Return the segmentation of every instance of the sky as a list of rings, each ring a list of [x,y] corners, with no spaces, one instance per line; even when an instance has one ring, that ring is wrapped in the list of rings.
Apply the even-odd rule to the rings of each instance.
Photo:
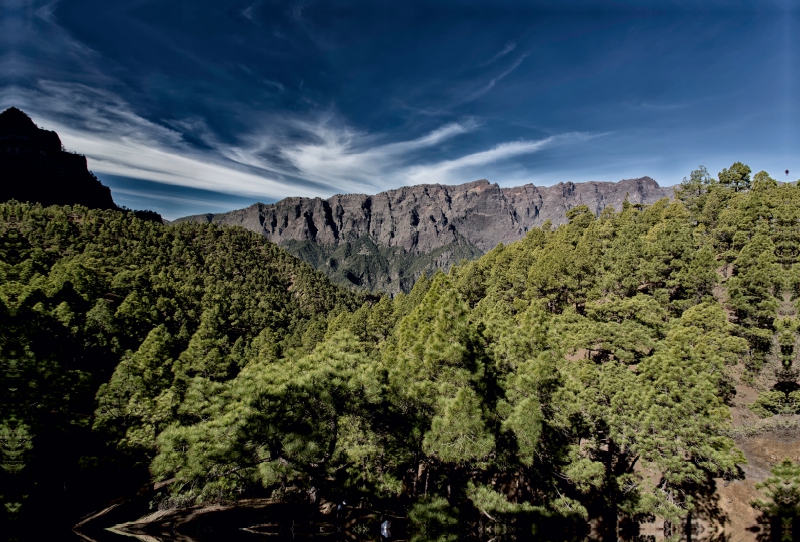
[[[664,186],[676,184],[702,163],[713,174],[739,160],[782,180],[800,177],[800,8],[800,0],[494,0],[245,0],[0,0],[0,108],[20,107],[42,128],[57,131],[66,149],[87,155],[89,168],[110,188],[118,205],[158,211],[167,219],[198,213],[219,212],[292,196],[327,197],[339,193],[372,193],[420,183],[458,184],[484,178],[504,186],[617,180],[650,176]]]

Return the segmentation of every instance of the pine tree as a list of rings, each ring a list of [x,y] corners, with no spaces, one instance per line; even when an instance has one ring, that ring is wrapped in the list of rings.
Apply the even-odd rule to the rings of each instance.
[[[794,539],[793,534],[800,512],[800,466],[794,464],[789,458],[785,458],[771,469],[772,476],[757,484],[755,488],[763,490],[767,500],[757,499],[750,504],[759,510],[772,521],[774,536],[780,532],[782,541],[790,541]]]
[[[731,327],[722,308],[717,303],[707,302],[687,310],[668,333],[663,344],[653,355],[641,364],[641,384],[649,390],[638,409],[641,419],[635,449],[644,461],[655,465],[663,476],[654,491],[656,510],[662,517],[676,518],[691,510],[693,492],[711,477],[732,474],[745,458],[725,434],[730,422],[730,412],[725,403],[725,366],[736,362],[746,349],[746,344],[742,339],[731,336]]]
[[[737,192],[747,190],[750,188],[751,184],[750,175],[751,171],[750,167],[740,162],[736,162],[728,169],[723,169],[718,175],[720,184],[730,188]]]
[[[126,450],[140,450],[151,454],[155,447],[155,437],[174,419],[178,401],[171,389],[173,382],[173,361],[170,351],[172,338],[164,326],[158,326],[151,331],[135,353],[129,353],[117,367],[108,384],[103,384],[98,391],[98,407],[95,413],[95,428],[107,431],[118,439],[118,446]]]
[[[465,482],[462,477],[468,465],[476,466],[493,451],[495,438],[485,419],[490,410],[486,402],[487,393],[486,370],[483,349],[479,336],[469,318],[468,308],[448,277],[440,273],[435,276],[425,297],[415,310],[397,325],[397,345],[382,352],[383,363],[388,373],[388,396],[399,423],[395,430],[402,444],[410,453],[408,467],[417,474],[410,483],[415,487],[444,480],[453,491],[465,491]],[[419,480],[424,473],[425,482]]]

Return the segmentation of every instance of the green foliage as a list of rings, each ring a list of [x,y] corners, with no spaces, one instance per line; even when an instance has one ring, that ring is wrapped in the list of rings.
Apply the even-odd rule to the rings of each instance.
[[[789,458],[785,458],[771,469],[771,476],[762,482],[756,485],[756,488],[762,490],[767,500],[759,499],[750,504],[768,516],[786,519],[800,517],[800,465],[795,465]]]
[[[175,416],[180,398],[172,386],[174,361],[170,356],[170,343],[173,339],[162,324],[151,331],[135,353],[126,355],[116,368],[109,383],[102,384],[98,392],[98,407],[95,418],[95,428],[104,430],[115,436],[119,447],[148,451],[154,449],[155,437]]]
[[[778,414],[792,415],[793,414],[800,414],[800,392],[796,391],[787,393],[780,390],[772,390],[760,392],[757,399],[752,404],[748,405],[749,409],[760,417],[765,418]]]
[[[751,184],[750,177],[751,170],[750,167],[740,162],[736,162],[728,169],[723,169],[718,175],[720,184],[725,187],[732,189],[737,192],[749,189]]]
[[[338,446],[341,430],[347,431],[347,439],[359,439],[353,432],[353,421],[373,400],[378,386],[365,367],[366,359],[363,348],[351,333],[342,331],[320,345],[313,353],[294,362],[290,360],[258,359],[251,362],[233,382],[215,417],[193,424],[173,425],[159,436],[160,454],[153,463],[153,472],[160,478],[174,477],[185,486],[193,489],[187,494],[199,502],[230,498],[254,483],[268,488],[283,485],[297,484],[305,489],[317,488],[356,457],[369,458],[370,450],[340,450]]]
[[[452,507],[445,498],[438,497],[421,499],[413,504],[409,511],[409,520],[415,532],[411,540],[415,542],[447,542],[457,540],[458,509]]]
[[[4,480],[37,480],[27,463],[52,457],[35,445],[42,432],[88,435],[110,447],[95,455],[128,465],[148,466],[156,480],[172,480],[170,504],[227,501],[255,495],[310,502],[344,497],[370,504],[388,498],[407,507],[411,520],[430,536],[453,537],[459,509],[502,522],[528,515],[583,520],[596,513],[612,531],[621,517],[647,513],[674,521],[694,510],[698,494],[717,476],[733,476],[745,459],[729,437],[733,366],[743,365],[746,379],[775,366],[774,383],[750,408],[761,416],[798,412],[800,390],[794,365],[800,282],[800,189],[778,183],[738,162],[713,179],[702,166],[683,181],[675,200],[594,213],[584,205],[568,210],[566,224],[533,229],[520,242],[498,246],[479,259],[427,277],[427,267],[406,262],[404,269],[419,278],[406,294],[380,298],[345,291],[273,245],[241,229],[187,224],[166,227],[119,213],[8,204],[1,206],[0,302],[2,385],[12,393],[0,398]],[[368,258],[369,239],[347,246],[348,270],[369,281],[392,255]],[[24,510],[24,490],[3,494],[9,509]]]
[[[26,455],[32,450],[31,435],[26,425],[19,422],[13,418],[4,422],[0,429],[0,451],[2,459],[0,462],[0,466],[6,473],[13,474],[19,473],[24,467],[26,462]]]
[[[263,336],[282,337],[273,345],[277,353],[298,346],[310,323],[335,311],[349,311],[362,304],[364,299],[335,287],[316,271],[261,238],[242,229],[192,225],[169,226],[137,219],[133,214],[73,207],[47,207],[9,202],[0,205],[0,386],[7,391],[0,395],[0,422],[3,457],[3,503],[26,523],[25,495],[34,500],[54,497],[46,492],[51,487],[85,488],[86,495],[114,481],[108,470],[129,473],[132,465],[147,465],[155,457],[157,436],[173,423],[194,423],[219,414],[231,380],[250,359],[259,356]],[[80,500],[74,492],[65,510]],[[71,482],[80,475],[81,484]]]
[[[675,198],[683,202],[690,214],[697,216],[702,210],[710,194],[717,183],[717,180],[712,178],[704,166],[700,166],[697,170],[692,171],[688,178],[684,178],[680,185],[675,189]]]
[[[471,388],[460,388],[453,398],[442,399],[437,407],[437,412],[431,421],[431,429],[424,435],[423,448],[426,454],[446,463],[464,464],[487,457],[494,447],[494,437],[486,430],[482,417],[480,402]]]
[[[470,483],[467,489],[467,497],[472,501],[473,505],[485,515],[491,519],[495,519],[492,515],[514,515],[522,513],[541,512],[542,510],[526,502],[518,503],[510,503],[505,496],[485,485],[477,485]]]
[[[665,518],[678,513],[675,503],[684,500],[683,495],[693,486],[701,486],[709,476],[732,475],[736,470],[736,465],[745,462],[742,453],[736,449],[732,440],[724,435],[729,425],[730,414],[725,404],[726,393],[724,367],[737,359],[747,347],[745,341],[730,335],[731,326],[721,308],[715,303],[707,302],[687,310],[672,329],[654,355],[642,364],[641,376],[649,385],[639,414],[642,426],[637,435],[636,449],[643,459],[656,465],[662,474],[657,509]]]

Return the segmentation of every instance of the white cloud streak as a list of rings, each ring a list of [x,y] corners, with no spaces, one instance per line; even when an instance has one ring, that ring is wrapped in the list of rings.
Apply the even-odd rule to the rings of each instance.
[[[521,65],[524,60],[528,55],[527,54],[523,54],[508,68],[496,76],[492,78],[483,86],[479,89],[469,94],[462,102],[465,103],[476,99],[489,91],[499,82],[506,77]]]
[[[440,182],[440,179],[451,179],[451,173],[457,170],[480,167],[495,162],[522,155],[536,153],[556,145],[584,141],[592,137],[591,135],[582,133],[573,133],[556,136],[534,141],[519,141],[500,144],[489,150],[469,154],[456,159],[448,160],[425,166],[415,166],[408,169],[407,174],[412,184]]]
[[[525,140],[501,143],[489,149],[442,160],[434,157],[451,150],[453,140],[481,128],[474,120],[446,124],[416,138],[380,144],[381,136],[357,132],[330,115],[316,122],[285,118],[270,122],[272,132],[262,135],[252,134],[242,138],[243,144],[233,145],[220,142],[201,120],[193,119],[172,121],[169,127],[143,118],[122,100],[110,93],[79,85],[43,81],[36,92],[26,94],[35,122],[59,133],[66,148],[87,155],[90,169],[101,174],[110,174],[263,199],[280,199],[287,196],[324,197],[337,193],[373,193],[403,185],[426,183],[459,183],[487,176],[485,165],[539,152],[556,145],[577,143],[591,136],[584,134],[563,134],[535,141]],[[201,151],[185,142],[184,133],[203,140],[212,150]]]
[[[317,136],[317,143],[308,143],[284,149],[283,154],[297,169],[301,176],[327,184],[355,182],[359,186],[369,185],[381,189],[410,184],[464,182],[487,176],[478,171],[482,166],[523,155],[536,153],[557,145],[577,144],[594,136],[584,133],[573,133],[558,135],[535,141],[527,140],[502,143],[490,149],[464,155],[454,159],[438,160],[414,160],[413,151],[433,148],[449,139],[476,129],[478,124],[471,121],[461,124],[451,124],[438,129],[425,136],[413,140],[359,149],[359,137],[348,131],[337,132],[326,126],[309,127]],[[381,180],[376,185],[375,179]]]
[[[487,61],[479,65],[482,66],[486,66],[491,64],[495,62],[509,53],[515,50],[517,46],[515,42],[509,42],[505,47],[493,56]]]
[[[279,176],[270,177],[268,172],[257,172],[219,156],[216,152],[204,153],[193,148],[185,142],[180,132],[150,121],[138,115],[126,104],[108,92],[91,89],[82,85],[43,81],[37,92],[27,94],[26,100],[32,108],[29,112],[41,127],[57,131],[67,149],[87,155],[90,168],[95,172],[143,179],[175,185],[249,196],[277,198],[287,195],[287,185],[292,184]],[[293,195],[313,196],[317,193],[308,186],[292,186]]]
[[[374,136],[358,134],[347,128],[333,128],[328,123],[303,125],[311,141],[281,148],[279,152],[297,171],[299,176],[324,184],[363,190],[366,186],[381,189],[404,183],[404,171],[417,152],[427,150],[434,150],[448,140],[476,129],[478,125],[473,121],[445,125],[418,138],[386,144],[371,145]]]
[[[236,143],[222,141],[200,118],[149,120],[138,113],[136,108],[111,90],[122,85],[97,65],[99,55],[60,27],[54,17],[55,0],[39,9],[35,15],[47,26],[45,35],[31,26],[19,25],[13,40],[37,47],[37,58],[61,58],[56,51],[69,51],[69,65],[33,63],[42,68],[28,74],[24,88],[7,85],[0,90],[0,106],[21,106],[40,126],[57,131],[67,149],[87,155],[90,169],[96,172],[256,198],[277,199],[289,196],[326,196],[339,192],[375,192],[407,184],[464,182],[491,175],[484,166],[580,139],[574,135],[556,136],[537,141],[504,142],[491,148],[453,157],[456,140],[481,128],[476,120],[468,119],[443,125],[415,137],[388,142],[392,134],[361,133],[329,112],[323,115],[275,113],[252,116],[250,134],[241,134]],[[468,102],[487,92],[524,62],[525,54],[466,98]],[[516,50],[516,43],[509,43],[483,65],[493,64]],[[243,17],[253,17],[258,1],[242,12]],[[263,84],[284,92],[280,83],[265,79]],[[201,140],[209,149],[201,150],[188,141]],[[302,21],[302,9],[298,6],[295,16]],[[260,130],[258,124],[270,127],[269,131]],[[74,69],[81,77],[69,77]]]
[[[207,199],[195,198],[172,194],[154,194],[148,191],[140,190],[133,190],[126,188],[115,188],[113,193],[136,197],[162,201],[187,205],[202,206],[209,208],[219,207],[219,202]]]

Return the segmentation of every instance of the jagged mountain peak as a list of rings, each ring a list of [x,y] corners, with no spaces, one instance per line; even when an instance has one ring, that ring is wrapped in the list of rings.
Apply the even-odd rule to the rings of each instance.
[[[514,242],[549,219],[554,224],[564,223],[569,208],[584,204],[598,214],[608,205],[620,209],[626,197],[633,203],[652,203],[664,197],[672,197],[672,188],[662,188],[650,176],[613,182],[561,183],[545,187],[528,184],[516,187],[503,187],[484,179],[456,185],[432,184],[405,186],[373,195],[355,194],[339,194],[326,199],[291,197],[272,204],[259,203],[247,208],[226,213],[189,216],[177,221],[211,222],[241,226],[259,233],[324,271],[337,282],[391,292],[407,290],[422,273],[447,268],[464,258],[474,258],[502,243]],[[368,238],[378,249],[369,254],[352,248],[360,245]]]

